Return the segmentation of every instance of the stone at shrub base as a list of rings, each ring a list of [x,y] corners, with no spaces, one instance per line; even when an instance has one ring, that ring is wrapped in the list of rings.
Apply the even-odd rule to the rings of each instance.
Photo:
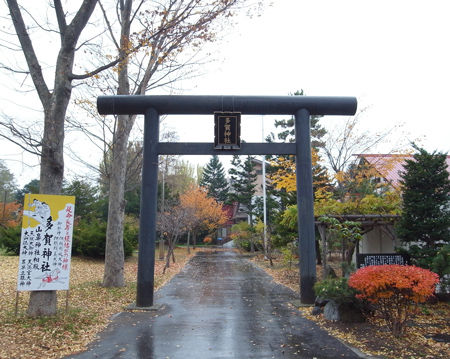
[[[322,307],[316,306],[312,309],[312,310],[311,314],[314,315],[320,315],[323,311]]]
[[[349,302],[342,303],[338,303],[332,300],[331,300],[324,306],[324,318],[328,320],[334,321],[349,322],[364,322],[364,317],[362,313],[360,308],[359,308],[353,303]]]
[[[336,273],[332,267],[328,265],[327,267],[326,265],[325,272],[325,278],[338,278],[337,274]]]
[[[324,298],[318,297],[316,297],[314,305],[318,307],[323,307],[327,304],[329,300]]]

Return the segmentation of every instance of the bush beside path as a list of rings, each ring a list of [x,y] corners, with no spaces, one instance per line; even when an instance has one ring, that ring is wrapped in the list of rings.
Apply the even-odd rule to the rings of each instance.
[[[333,336],[369,355],[389,359],[415,359],[419,358],[436,359],[445,359],[450,358],[450,345],[449,341],[450,335],[450,303],[428,303],[419,307],[419,313],[412,318],[409,329],[404,337],[395,338],[380,319],[370,318],[364,323],[344,323],[325,320],[322,315],[312,315],[312,307],[305,307],[297,308],[307,318],[315,322]],[[276,258],[272,268],[262,255],[254,256],[252,261],[274,278],[275,281],[290,288],[295,292],[299,293],[299,274],[297,261],[290,266],[286,265],[281,258]],[[322,266],[317,266],[317,276],[321,277]],[[437,342],[433,337],[443,340]]]

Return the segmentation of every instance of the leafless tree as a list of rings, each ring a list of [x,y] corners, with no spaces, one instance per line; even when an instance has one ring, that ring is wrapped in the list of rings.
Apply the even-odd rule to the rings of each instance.
[[[345,178],[346,171],[359,160],[356,154],[361,154],[376,151],[377,146],[388,143],[400,126],[398,125],[389,128],[377,133],[361,129],[361,117],[365,110],[361,110],[356,116],[348,118],[343,125],[328,130],[324,138],[324,145],[322,149],[327,160],[328,168],[330,169],[340,191],[343,192],[342,188]],[[404,145],[397,143],[394,145],[390,145],[390,152],[397,151]]]
[[[10,50],[21,51],[26,60],[26,69],[17,69],[3,64],[1,68],[31,78],[34,88],[38,96],[43,109],[44,125],[41,139],[36,140],[24,129],[12,126],[12,122],[7,122],[3,127],[11,131],[10,137],[16,139],[20,136],[25,142],[24,147],[31,145],[35,152],[40,154],[41,161],[40,182],[40,192],[46,194],[57,194],[61,192],[64,173],[63,149],[64,145],[64,122],[72,91],[74,79],[86,79],[90,74],[100,72],[100,68],[95,69],[88,74],[77,75],[74,73],[75,53],[82,44],[78,43],[82,32],[87,25],[97,3],[97,0],[84,0],[76,11],[70,14],[64,10],[62,1],[54,0],[52,6],[56,20],[57,28],[51,28],[49,23],[40,24],[30,11],[19,5],[18,0],[6,0],[11,19],[18,42],[12,38],[7,46]],[[60,42],[59,50],[54,65],[53,79],[44,76],[42,59],[39,59],[30,33],[35,30],[47,34],[57,34]],[[37,291],[31,293],[28,310],[28,314],[32,316],[56,314],[56,291]],[[48,84],[52,79],[54,84]]]
[[[167,241],[168,246],[166,255],[165,264],[163,271],[165,274],[165,270],[170,267],[170,258],[175,262],[174,249],[181,235],[187,231],[189,221],[193,215],[189,208],[185,208],[179,205],[169,207],[165,212],[160,212],[158,216],[157,227],[158,230]]]
[[[43,7],[34,4],[21,5],[18,0],[5,0],[14,30],[3,30],[3,34],[9,36],[8,40],[2,39],[0,45],[4,50],[23,54],[26,65],[22,67],[1,60],[0,69],[22,77],[25,85],[31,80],[30,89],[37,94],[42,108],[43,125],[36,128],[37,136],[26,126],[17,126],[17,118],[6,118],[0,122],[1,127],[0,136],[10,140],[30,152],[40,156],[40,192],[46,194],[57,194],[61,192],[64,170],[63,153],[67,112],[76,83],[86,83],[100,93],[143,94],[150,89],[163,84],[168,85],[177,80],[181,71],[187,76],[190,72],[191,59],[203,43],[214,40],[219,20],[228,17],[236,6],[247,0],[164,0],[160,2],[145,0],[83,0],[79,6],[67,1],[53,0]],[[110,198],[104,286],[123,286],[123,240],[124,182],[127,158],[128,139],[135,120],[135,116],[117,116],[111,153],[111,172],[110,192],[114,197]],[[29,315],[53,315],[56,311],[56,292],[32,292],[28,311]],[[59,44],[43,49],[35,45],[47,37],[55,39]],[[58,50],[53,59],[47,55],[54,48]],[[98,3],[98,16],[92,16]],[[90,27],[90,32],[84,31],[86,27]],[[75,56],[81,52],[83,56]]]
[[[190,51],[194,54],[203,43],[213,41],[217,30],[215,26],[220,19],[226,18],[241,1],[237,0],[207,0],[203,1],[191,0],[167,0],[159,2],[136,2],[136,10],[132,9],[133,1],[127,0],[118,2],[118,21],[111,21],[108,12],[102,7],[109,33],[120,57],[125,59],[115,69],[117,76],[117,95],[143,95],[151,88],[161,84],[169,84],[179,79],[180,73],[184,75],[192,57],[183,54]],[[124,264],[123,247],[124,187],[128,140],[135,121],[136,116],[119,115],[113,139],[108,217],[107,238],[105,257],[105,269],[103,282],[105,286],[124,286],[123,266]],[[142,44],[142,48],[131,56],[126,56],[130,48],[137,48],[138,44]],[[135,21],[139,25],[138,30],[133,32],[132,25]],[[114,23],[120,24],[120,31],[115,31]],[[116,38],[116,32],[120,35]]]

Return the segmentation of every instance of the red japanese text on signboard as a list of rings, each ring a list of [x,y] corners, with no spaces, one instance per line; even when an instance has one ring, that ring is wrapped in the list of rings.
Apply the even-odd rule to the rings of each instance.
[[[41,195],[25,194],[20,252],[17,290],[22,291],[47,290],[69,290],[69,279],[72,239],[75,197],[71,196]]]

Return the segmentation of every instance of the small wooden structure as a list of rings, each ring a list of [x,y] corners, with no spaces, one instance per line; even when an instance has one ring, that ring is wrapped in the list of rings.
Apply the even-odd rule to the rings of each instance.
[[[369,243],[355,243],[354,251],[351,254],[353,259],[360,253],[361,249],[360,247],[363,246],[362,251],[365,253],[388,253],[393,252],[395,246],[393,244],[397,238],[393,229],[394,224],[400,217],[399,215],[379,214],[352,214],[350,215],[329,215],[326,217],[336,218],[339,222],[351,221],[359,223],[362,231],[361,234],[365,236],[364,242],[368,242],[376,240],[378,236],[380,244],[377,248]],[[328,237],[327,228],[330,225],[320,220],[320,216],[315,216],[315,224],[321,237],[322,247],[322,264],[324,269],[323,273],[326,274],[327,262],[327,241]],[[386,238],[391,241],[391,246],[387,246],[383,249],[382,243]],[[375,236],[369,237],[370,232],[375,233]],[[343,246],[343,253],[345,250],[345,246]],[[344,259],[344,252],[343,254],[343,261]]]

